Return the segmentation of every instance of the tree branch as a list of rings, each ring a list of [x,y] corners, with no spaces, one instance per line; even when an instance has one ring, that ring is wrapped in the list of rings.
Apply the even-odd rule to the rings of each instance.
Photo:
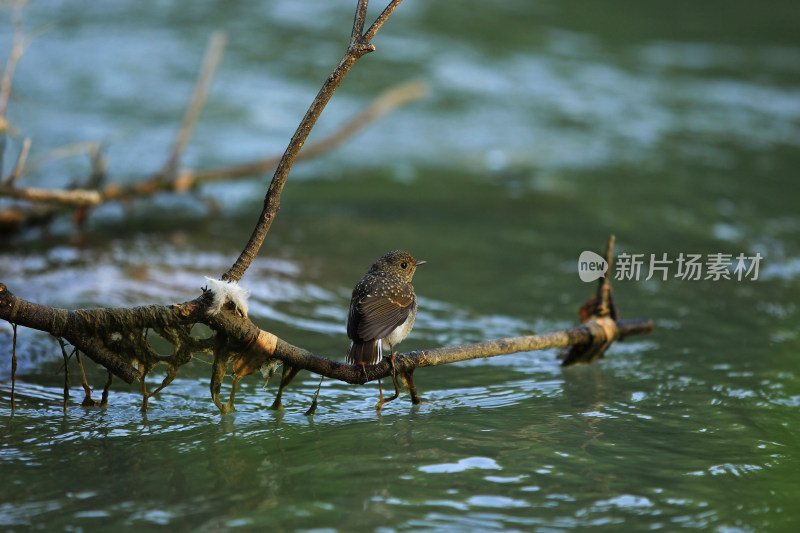
[[[367,108],[330,135],[305,148],[300,156],[298,152],[323,107],[355,59],[375,49],[363,38],[352,39],[345,58],[320,92],[325,98],[318,96],[306,117],[314,116],[313,120],[305,120],[298,129],[288,150],[280,157],[270,157],[252,162],[203,170],[179,169],[180,160],[199,117],[216,69],[220,61],[226,38],[222,32],[216,32],[210,40],[194,91],[168,159],[160,170],[148,178],[130,185],[111,184],[101,189],[97,177],[105,178],[105,162],[98,150],[98,143],[82,143],[54,150],[25,168],[30,143],[26,140],[14,171],[0,185],[0,197],[10,197],[33,204],[46,204],[50,206],[37,210],[26,209],[24,205],[12,206],[0,211],[0,226],[12,227],[30,223],[47,223],[60,208],[77,208],[74,219],[79,225],[87,217],[90,207],[104,202],[149,196],[161,192],[185,192],[204,182],[238,178],[276,169],[275,175],[283,177],[273,180],[268,197],[278,197],[292,164],[295,160],[312,158],[334,148],[372,121],[377,120],[392,110],[424,95],[427,89],[419,82],[403,85],[388,91],[379,97]],[[93,154],[91,175],[85,188],[51,189],[20,187],[16,184],[17,178],[54,159],[87,153]],[[15,41],[2,80],[0,95],[0,110],[4,111],[10,92],[14,69],[24,50],[24,41],[19,16],[16,21]],[[352,34],[363,31],[368,1],[362,1],[358,5]],[[370,40],[392,9],[387,8],[371,28]],[[0,145],[5,138],[3,134],[6,124],[0,112]],[[267,202],[265,197],[265,204],[277,213],[279,202]],[[250,245],[251,254],[260,246]],[[241,264],[242,274],[247,267]],[[101,165],[104,172],[96,172]],[[273,219],[261,217],[260,221]],[[265,235],[268,228],[261,228]]]
[[[403,0],[392,0],[377,19],[370,27],[364,35],[364,41],[369,43],[394,11],[400,4]]]
[[[32,141],[28,136],[23,140],[23,145],[14,167],[12,171],[4,181],[3,185],[13,186],[14,182],[23,172],[27,159]]]
[[[184,117],[169,158],[163,167],[157,174],[163,177],[171,177],[177,171],[180,159],[192,135],[195,125],[201,114],[212,81],[223,54],[227,41],[226,32],[216,31],[211,36],[191,100],[186,110]]]
[[[238,259],[221,278],[226,281],[239,281],[257,254],[265,238],[280,207],[280,196],[291,169],[305,141],[324,108],[351,68],[360,57],[375,49],[369,42],[391,13],[400,2],[394,0],[384,11],[368,32],[368,37],[351,39],[348,49],[338,65],[326,80],[300,123],[276,169],[264,200],[264,206],[252,233]],[[360,0],[357,8],[352,35],[359,33],[359,24],[363,24],[367,4],[367,0]]]
[[[618,320],[609,278],[601,281],[595,294],[581,309],[582,326],[546,334],[504,338],[477,343],[415,351],[397,355],[393,366],[387,361],[365,367],[350,365],[315,355],[257,327],[248,317],[237,314],[234,305],[229,303],[219,312],[209,315],[211,295],[208,290],[192,301],[167,306],[155,305],[130,308],[106,308],[69,311],[32,303],[16,297],[0,282],[0,318],[13,324],[47,332],[59,339],[66,365],[69,359],[64,339],[98,363],[129,383],[137,379],[141,382],[144,410],[149,398],[168,385],[176,375],[179,367],[189,362],[194,352],[212,353],[214,358],[210,386],[213,401],[223,413],[233,410],[233,394],[239,380],[259,368],[269,368],[273,374],[278,361],[283,364],[281,383],[274,405],[280,408],[282,391],[301,369],[349,383],[362,383],[400,373],[409,390],[412,402],[420,402],[413,380],[413,371],[418,368],[525,351],[570,347],[569,355],[575,357],[575,362],[589,362],[601,356],[614,341],[629,335],[648,333],[654,328],[651,320]],[[323,85],[294,134],[276,169],[264,200],[264,206],[249,241],[233,266],[223,276],[223,280],[238,281],[257,254],[280,206],[280,196],[290,171],[319,115],[346,74],[359,58],[375,48],[369,43],[401,1],[392,0],[363,36],[368,0],[360,0],[357,5],[350,42],[345,55]],[[210,74],[204,70],[166,168],[176,168],[199,110]],[[155,391],[148,394],[145,377],[159,363],[168,363],[167,376]],[[231,360],[234,368],[234,385],[227,405],[220,401],[219,394]],[[105,163],[99,149],[94,153],[92,184],[99,187],[105,173]],[[148,336],[152,331],[174,347],[171,355],[160,355],[149,344]],[[196,339],[191,336],[192,326],[198,323],[207,324],[213,332],[210,338]],[[50,201],[74,201],[84,193],[98,191],[59,191],[70,193],[68,200],[53,194]],[[357,117],[343,128],[347,132],[358,128],[361,120]],[[613,242],[612,235],[606,253],[610,271]],[[160,186],[156,176],[141,192]],[[377,106],[373,113],[377,115],[387,109],[388,104]]]
[[[22,168],[15,168],[13,175],[0,185],[0,197],[11,197],[35,203],[44,203],[68,207],[97,205],[105,202],[147,197],[162,192],[184,192],[205,183],[252,176],[275,168],[283,156],[272,156],[256,161],[208,169],[182,169],[170,179],[165,179],[160,172],[144,180],[128,185],[110,184],[100,189],[49,189],[17,187],[14,180],[23,173]],[[304,147],[297,160],[309,160],[331,151],[364,128],[398,108],[424,97],[428,89],[426,83],[415,81],[393,87],[378,96],[363,110],[333,132],[319,140]],[[55,150],[45,158],[45,162],[61,157],[68,157],[89,153],[93,161],[97,161],[98,143],[81,143]],[[24,163],[23,152],[27,158],[26,142],[19,158]],[[92,174],[97,174],[97,164],[93,164]],[[44,162],[40,159],[36,167]]]
[[[593,321],[578,327],[545,334],[512,337],[456,346],[435,348],[395,354],[395,366],[399,372],[410,372],[417,368],[444,365],[473,359],[486,358],[522,352],[562,348],[577,345],[603,343],[634,335],[647,334],[653,330],[654,326],[652,320],[634,319],[616,321],[610,320],[602,322]],[[287,364],[330,378],[353,384],[361,384],[393,375],[388,359],[378,364],[367,367],[365,372],[359,366],[342,363],[322,357],[278,339],[273,353],[263,352],[261,356],[277,358]]]
[[[369,106],[329,135],[313,143],[306,144],[297,157],[297,161],[312,159],[335,148],[365,127],[396,109],[421,98],[427,94],[428,88],[424,82],[414,81],[390,88],[374,99]],[[265,158],[257,161],[242,164],[209,169],[189,170],[181,171],[196,183],[216,181],[222,179],[250,176],[274,169],[281,159],[282,155]]]
[[[1,196],[24,200],[35,203],[45,203],[66,206],[79,206],[96,205],[102,202],[103,198],[100,192],[93,190],[75,189],[77,190],[32,188],[34,187],[20,188],[5,184],[0,184],[0,198]]]
[[[365,24],[369,0],[359,0],[356,8],[355,17],[351,34],[350,45],[351,48],[355,46],[362,38],[363,30]]]
[[[6,128],[5,117],[5,111],[10,97],[12,86],[12,82],[16,67],[25,50],[25,39],[20,16],[21,8],[18,7],[15,12],[14,19],[14,34],[12,48],[7,61],[0,83],[0,134],[4,133]]]
[[[67,340],[98,363],[129,383],[145,376],[157,363],[168,363],[175,368],[191,360],[185,353],[179,358],[154,355],[142,331],[148,329],[163,330],[205,323],[223,337],[220,343],[221,350],[215,350],[211,387],[213,400],[223,413],[232,408],[232,399],[226,407],[218,398],[222,380],[232,358],[236,381],[272,361],[280,361],[295,374],[299,370],[306,370],[330,378],[353,384],[361,384],[393,375],[389,360],[364,368],[325,358],[293,345],[258,327],[247,318],[228,311],[212,316],[206,315],[205,295],[193,301],[169,306],[155,305],[131,308],[110,308],[69,311],[28,302],[13,295],[4,284],[0,283],[0,318],[13,324],[43,331]],[[605,349],[614,341],[629,336],[649,333],[654,327],[651,320],[614,320],[609,317],[591,318],[587,323],[578,327],[546,334],[504,338],[476,343],[395,354],[395,367],[402,375],[410,377],[415,369],[520,352],[580,346],[586,349],[601,346]],[[139,364],[142,372],[135,369],[133,364]],[[417,396],[415,388],[411,400]]]

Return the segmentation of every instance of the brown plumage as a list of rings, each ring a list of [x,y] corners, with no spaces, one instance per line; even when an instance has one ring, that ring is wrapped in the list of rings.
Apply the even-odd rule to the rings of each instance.
[[[413,327],[417,310],[417,299],[411,283],[416,267],[426,261],[419,261],[405,251],[396,250],[386,254],[375,262],[353,290],[347,322],[347,333],[352,342],[346,356],[346,361],[351,364],[371,365],[380,363],[384,349],[388,349],[393,358],[393,347],[407,337]]]

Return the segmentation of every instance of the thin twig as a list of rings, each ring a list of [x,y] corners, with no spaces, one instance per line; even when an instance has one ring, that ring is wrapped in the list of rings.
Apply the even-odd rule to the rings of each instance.
[[[92,399],[91,394],[91,389],[88,382],[80,354],[80,351],[75,351],[76,358],[81,374],[82,382],[82,386],[85,394],[84,399],[81,404],[83,406],[94,406],[99,403]]]
[[[394,11],[400,4],[403,0],[393,0],[384,10],[381,14],[371,26],[364,35],[364,41],[369,43]]]
[[[90,156],[91,168],[90,175],[86,183],[86,188],[91,190],[96,189],[102,186],[107,178],[108,164],[103,152],[103,147],[99,142],[94,148],[88,152],[89,158]]]
[[[100,406],[102,407],[106,407],[108,403],[109,392],[113,379],[113,375],[111,371],[107,371],[108,377],[104,387],[101,399]]]
[[[336,130],[318,141],[306,145],[297,157],[298,161],[311,159],[317,157],[338,146],[370,124],[398,108],[424,97],[428,91],[428,85],[418,80],[392,87],[377,97],[366,108]],[[209,182],[223,179],[236,178],[255,175],[275,168],[282,156],[272,156],[260,160],[243,164],[214,168],[205,170],[185,171],[192,174],[195,182]]]
[[[193,133],[196,123],[200,116],[206,100],[210,86],[222,57],[227,41],[227,34],[222,31],[216,31],[211,36],[190,102],[187,108],[178,134],[169,157],[163,168],[157,174],[163,177],[172,177],[177,170],[182,155]]]
[[[7,61],[0,83],[0,133],[5,132],[6,126],[5,117],[5,113],[12,89],[12,82],[16,67],[24,52],[25,46],[24,32],[22,27],[20,11],[25,2],[22,2],[17,8],[14,18],[14,34],[12,48]]]
[[[91,156],[98,149],[99,143],[96,141],[84,141],[70,144],[58,147],[50,150],[44,154],[33,159],[23,174],[29,174],[36,171],[44,165],[63,159],[79,156],[87,155]]]
[[[0,196],[13,197],[34,202],[46,202],[66,206],[94,205],[110,201],[149,196],[164,191],[182,192],[202,183],[253,176],[275,168],[282,156],[272,156],[258,161],[203,170],[182,170],[174,182],[161,179],[155,175],[144,181],[125,186],[110,184],[98,191],[89,188],[68,190],[64,189],[32,189],[0,186]],[[304,147],[296,160],[309,160],[335,148],[370,124],[398,108],[423,97],[427,92],[427,85],[419,81],[414,81],[391,88],[378,96],[361,112],[327,136]],[[69,145],[53,150],[24,169],[20,174],[26,174],[46,163],[62,158],[85,154],[89,154],[92,161],[92,176],[105,176],[107,165],[99,144],[94,142]],[[88,186],[101,183],[90,178]]]
[[[14,168],[9,176],[4,181],[3,185],[13,186],[15,180],[19,178],[23,171],[27,160],[31,144],[31,138],[26,137],[21,150],[19,154]]]
[[[351,34],[350,47],[355,46],[358,40],[362,38],[363,30],[365,24],[369,0],[359,0],[357,6],[355,14],[355,18]]]
[[[333,94],[357,60],[365,54],[373,51],[375,47],[368,43],[399,3],[395,0],[386,9],[370,28],[368,38],[352,40],[344,56],[338,65],[325,81],[294,134],[276,169],[264,200],[264,205],[250,237],[237,260],[221,277],[226,281],[239,281],[256,256],[265,238],[280,207],[280,196],[291,169],[311,130]],[[358,30],[360,15],[356,14],[354,22],[354,32]],[[357,12],[365,8],[367,1],[360,1],[357,7]]]
[[[63,410],[66,411],[69,397],[70,379],[69,363],[69,359],[70,355],[67,354],[66,348],[66,344],[61,337],[56,337],[60,345],[64,362],[64,381],[63,404]]]
[[[16,346],[17,342],[17,325],[14,323],[12,323],[13,334],[12,343],[12,352],[11,375],[11,410],[13,414],[15,407],[15,376],[17,368]]]

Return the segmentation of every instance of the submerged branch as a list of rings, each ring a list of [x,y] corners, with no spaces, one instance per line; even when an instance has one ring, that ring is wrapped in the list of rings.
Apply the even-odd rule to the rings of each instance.
[[[142,380],[155,365],[167,362],[170,366],[168,377],[157,391],[169,384],[177,373],[178,367],[189,362],[194,351],[214,352],[214,362],[211,383],[212,399],[223,413],[233,410],[233,398],[225,406],[219,399],[222,379],[228,374],[229,362],[233,362],[235,382],[261,368],[281,362],[291,378],[282,380],[282,389],[300,369],[351,384],[361,384],[393,375],[389,360],[364,368],[321,357],[291,344],[260,328],[247,318],[228,310],[209,317],[206,311],[209,298],[204,295],[194,301],[166,306],[155,305],[131,308],[110,308],[69,311],[35,304],[16,297],[0,282],[0,318],[13,324],[43,331],[67,340],[76,348],[127,382]],[[570,347],[587,349],[606,348],[614,341],[628,336],[649,333],[654,328],[651,320],[615,320],[609,317],[597,317],[578,327],[545,334],[505,338],[470,344],[413,351],[395,355],[395,370],[404,376],[415,403],[419,401],[411,377],[415,369],[520,352]],[[150,348],[145,331],[151,328],[176,347],[173,356],[159,356]],[[196,323],[206,323],[215,333],[215,338],[200,340],[189,338],[189,329]],[[144,402],[151,396],[143,384]]]

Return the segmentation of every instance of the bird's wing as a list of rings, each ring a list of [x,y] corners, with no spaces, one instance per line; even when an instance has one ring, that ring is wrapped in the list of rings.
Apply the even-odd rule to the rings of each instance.
[[[413,294],[391,297],[368,295],[356,302],[351,303],[347,327],[348,337],[354,340],[359,340],[363,342],[384,338],[406,321],[413,307],[414,299]]]

